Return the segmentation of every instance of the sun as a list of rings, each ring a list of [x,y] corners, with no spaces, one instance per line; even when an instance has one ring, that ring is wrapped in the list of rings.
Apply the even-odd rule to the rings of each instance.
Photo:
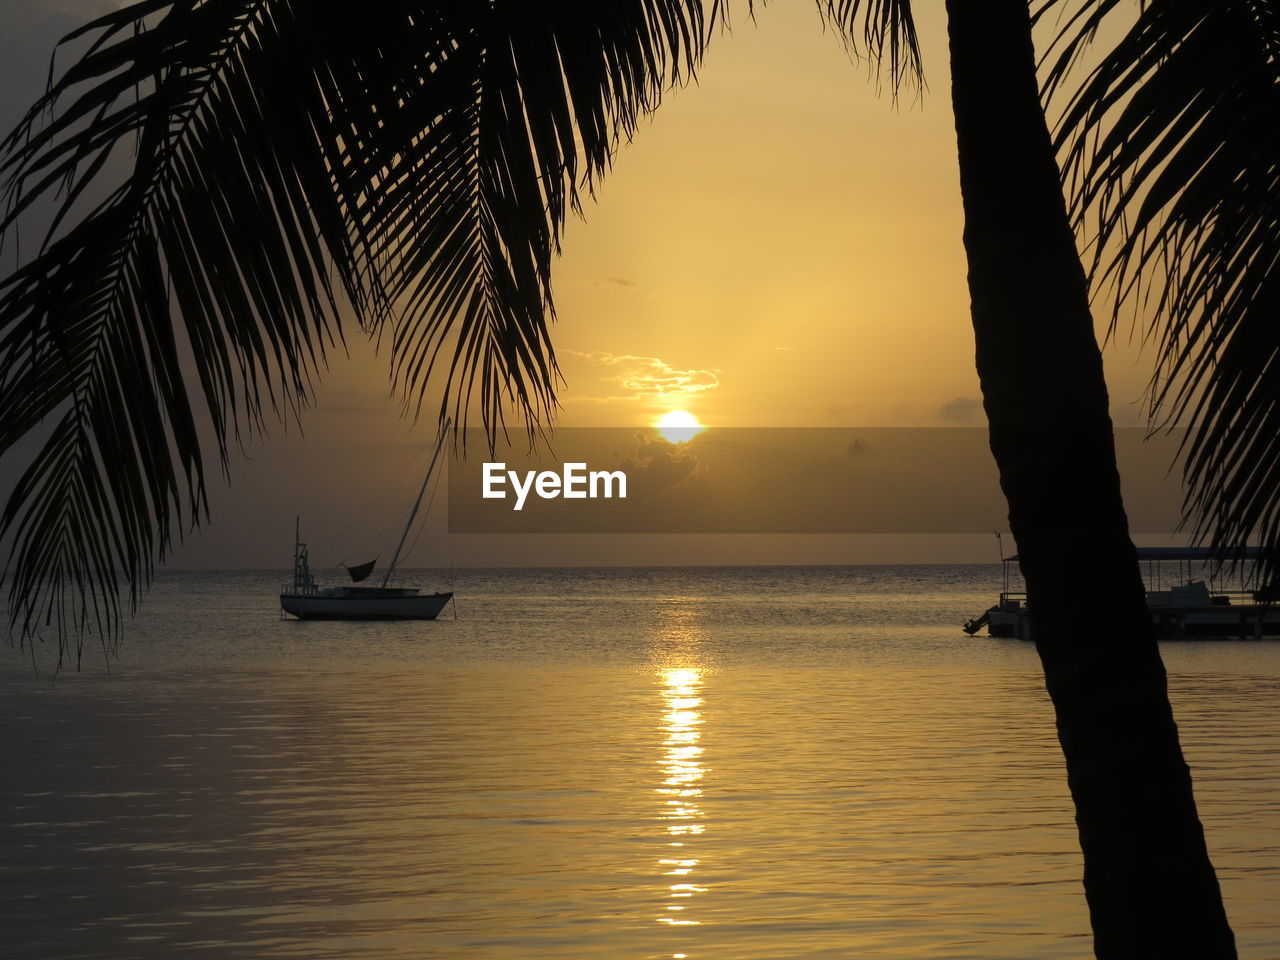
[[[686,443],[706,428],[698,422],[694,415],[686,411],[678,410],[665,413],[654,424],[661,436],[670,443]]]

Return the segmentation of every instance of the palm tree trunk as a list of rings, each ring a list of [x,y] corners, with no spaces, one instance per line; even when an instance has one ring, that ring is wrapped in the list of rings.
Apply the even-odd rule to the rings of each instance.
[[[1027,0],[947,0],[954,105],[977,360],[990,436],[1027,587],[1032,629],[1056,715],[1085,863],[1084,884],[1099,958],[1196,958],[1235,958],[1234,944],[1194,803],[1190,773],[1182,755],[1121,496],[1102,363],[1088,303],[1087,285],[1065,209],[1056,162],[1039,98]]]

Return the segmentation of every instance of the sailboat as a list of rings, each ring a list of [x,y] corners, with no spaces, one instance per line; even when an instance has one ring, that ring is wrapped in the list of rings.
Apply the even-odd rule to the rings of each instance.
[[[307,545],[300,540],[300,518],[295,521],[294,582],[280,592],[281,611],[300,619],[319,620],[368,620],[379,619],[434,620],[453,598],[453,592],[423,593],[417,588],[393,587],[389,585],[446,441],[446,437],[451,421],[447,419],[442,428],[425,477],[390,564],[380,586],[345,586],[322,588],[317,585],[310,571]],[[375,561],[347,568],[353,582],[361,582],[371,574]]]

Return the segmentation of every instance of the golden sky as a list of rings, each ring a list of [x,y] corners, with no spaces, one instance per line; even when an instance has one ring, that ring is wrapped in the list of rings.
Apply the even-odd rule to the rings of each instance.
[[[657,409],[686,406],[710,424],[742,426],[915,425],[980,422],[961,234],[962,226],[941,3],[918,4],[928,87],[921,98],[908,90],[896,106],[868,80],[866,67],[852,64],[837,37],[824,31],[810,0],[780,0],[759,10],[756,24],[740,18],[733,33],[713,42],[697,85],[674,93],[622,154],[585,223],[571,223],[555,280],[560,319],[556,337],[567,379],[563,425],[646,423]],[[1136,401],[1147,373],[1113,350],[1111,372],[1116,401]],[[663,395],[643,386],[663,376],[687,379],[691,390]]]
[[[620,154],[582,219],[570,219],[553,279],[559,318],[553,336],[567,383],[561,394],[563,427],[649,424],[660,411],[687,407],[712,426],[939,425],[982,422],[969,321],[962,228],[941,3],[918,5],[928,87],[922,95],[908,89],[895,105],[823,26],[810,0],[776,0],[713,41],[697,83],[674,91]],[[384,365],[356,344],[355,364],[334,370],[320,396],[325,402],[385,406]],[[1132,423],[1149,369],[1127,345],[1108,347],[1109,371],[1118,422]]]
[[[713,42],[697,83],[673,92],[620,155],[584,219],[569,223],[554,280],[559,320],[553,333],[565,378],[562,426],[648,425],[663,410],[688,409],[713,426],[925,426],[982,424],[973,358],[941,2],[917,4],[928,88],[920,95],[907,90],[896,106],[822,25],[811,0],[775,0]],[[319,537],[349,511],[351,492],[387,487],[386,508],[397,507],[416,477],[400,478],[435,432],[429,419],[412,426],[388,394],[386,360],[353,339],[349,361],[338,354],[304,421],[306,439],[277,427],[234,470],[232,491],[213,491],[215,530],[178,556],[198,565],[269,562],[257,540],[299,511],[315,516]],[[1130,345],[1108,347],[1108,370],[1118,422],[1133,423],[1149,367]]]
[[[937,423],[937,407],[958,397],[977,397],[960,238],[961,220],[949,110],[937,89],[894,110],[889,97],[877,97],[864,68],[851,63],[838,38],[823,31],[812,3],[779,1],[713,43],[698,84],[674,93],[621,156],[586,224],[571,225],[556,285],[560,306],[559,345],[567,351],[652,357],[676,369],[710,373],[716,386],[685,398],[644,396],[601,403],[596,397],[620,395],[601,381],[616,370],[571,353],[566,358],[565,424],[593,425],[642,418],[665,403],[688,407],[710,424],[743,426]],[[946,94],[941,63],[932,81]]]

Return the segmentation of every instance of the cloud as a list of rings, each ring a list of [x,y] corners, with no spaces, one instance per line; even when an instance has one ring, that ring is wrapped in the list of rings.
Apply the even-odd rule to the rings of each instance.
[[[587,394],[573,398],[581,401],[604,402],[619,400],[672,400],[716,389],[720,386],[719,369],[683,369],[674,367],[660,358],[631,355],[618,355],[598,351],[587,353],[565,349],[560,356],[582,361],[589,366],[596,381],[605,385],[609,395],[602,396]]]
[[[699,460],[690,453],[687,445],[679,445],[638,434],[636,452],[622,462],[621,467],[632,481],[635,490],[649,496],[663,492],[679,485],[702,472]]]
[[[616,286],[630,289],[638,287],[638,282],[627,278],[615,276],[610,276],[603,281],[605,285]]]
[[[944,403],[937,409],[937,414],[941,419],[956,423],[973,423],[981,421],[983,413],[982,402],[978,397],[960,396]]]

